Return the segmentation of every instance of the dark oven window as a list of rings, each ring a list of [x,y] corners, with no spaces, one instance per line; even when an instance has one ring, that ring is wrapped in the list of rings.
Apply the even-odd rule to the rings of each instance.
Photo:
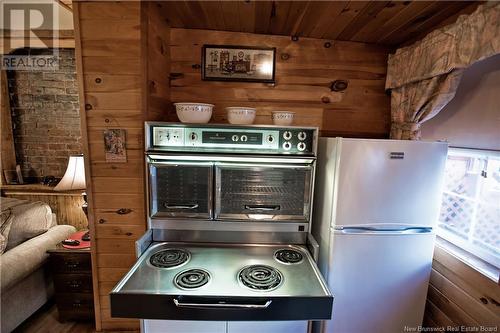
[[[227,218],[265,220],[308,220],[310,205],[310,184],[312,168],[306,167],[297,168],[291,167],[275,167],[265,166],[259,167],[217,166],[218,193],[216,210],[220,218]]]
[[[161,165],[151,164],[150,169],[151,199],[150,199],[152,216],[187,217],[201,217],[210,218],[211,206],[211,201],[212,165],[205,165],[201,166],[195,165],[178,164],[168,165]]]

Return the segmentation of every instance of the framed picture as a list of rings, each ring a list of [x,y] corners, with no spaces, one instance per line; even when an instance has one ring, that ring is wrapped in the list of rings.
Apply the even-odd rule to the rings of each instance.
[[[202,50],[202,80],[229,81],[256,82],[269,83],[275,83],[275,68],[276,48],[269,48],[227,45],[203,45]]]
[[[126,148],[126,129],[107,129],[103,131],[104,136],[105,156],[106,163],[124,163],[127,161]]]

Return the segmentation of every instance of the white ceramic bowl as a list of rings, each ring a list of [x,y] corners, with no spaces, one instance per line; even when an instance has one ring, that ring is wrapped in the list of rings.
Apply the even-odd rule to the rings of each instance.
[[[179,119],[182,123],[207,123],[210,121],[214,105],[210,104],[200,103],[174,103],[176,110],[177,115]]]
[[[228,120],[230,124],[237,124],[246,125],[251,124],[254,122],[256,114],[256,109],[254,108],[242,107],[228,107],[226,108]]]
[[[283,111],[272,111],[272,116],[273,124],[277,125],[286,126],[291,125],[293,122],[295,112]]]

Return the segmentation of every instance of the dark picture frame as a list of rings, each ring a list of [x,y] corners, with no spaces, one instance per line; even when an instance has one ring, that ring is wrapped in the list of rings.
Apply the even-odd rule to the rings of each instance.
[[[224,81],[247,82],[275,83],[276,48],[272,47],[245,46],[231,45],[217,45],[207,44],[202,46],[202,56],[201,65],[202,80],[209,81]]]

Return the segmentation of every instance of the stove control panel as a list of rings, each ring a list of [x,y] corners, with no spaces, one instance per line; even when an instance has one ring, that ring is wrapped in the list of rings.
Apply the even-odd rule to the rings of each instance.
[[[318,128],[283,127],[273,126],[245,126],[223,125],[188,125],[156,122],[154,123],[146,123],[147,151],[191,151],[195,150],[213,152],[280,154],[315,155]]]

